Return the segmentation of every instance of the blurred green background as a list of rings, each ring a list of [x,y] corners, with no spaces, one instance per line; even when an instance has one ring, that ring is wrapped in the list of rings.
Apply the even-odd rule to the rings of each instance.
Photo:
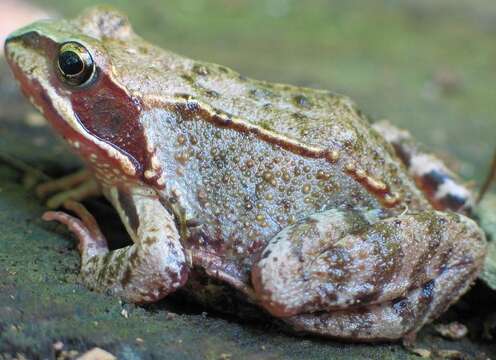
[[[377,119],[387,118],[410,131],[443,156],[458,160],[459,169],[466,180],[475,179],[480,183],[485,176],[496,141],[496,3],[492,0],[332,0],[222,0],[118,1],[107,2],[127,13],[137,32],[147,40],[187,56],[229,66],[246,75],[260,79],[323,88],[349,95],[367,113]],[[205,309],[179,307],[177,302],[164,301],[155,307],[143,308],[121,303],[113,297],[92,293],[77,282],[79,258],[70,235],[62,226],[44,223],[39,219],[44,208],[39,200],[21,184],[21,172],[0,163],[0,347],[0,360],[20,353],[29,359],[53,357],[52,343],[62,340],[65,350],[82,352],[95,346],[102,347],[123,359],[347,359],[417,359],[398,344],[344,344],[329,340],[285,334],[269,323],[249,323],[219,314],[204,314]],[[74,157],[58,142],[21,97],[4,64],[0,61],[0,151],[55,176],[70,172],[78,166]],[[470,335],[456,342],[443,339],[429,325],[420,332],[418,347],[434,349],[460,350],[470,358],[487,358],[496,352],[494,341],[483,338],[482,324],[494,315],[495,293],[480,283],[439,321],[461,320],[469,327]],[[34,4],[64,16],[75,16],[85,7],[101,2],[90,0],[67,1],[37,0]],[[101,202],[90,203],[97,210]]]
[[[363,110],[376,118],[387,118],[399,125],[409,129],[423,142],[462,160],[462,173],[468,179],[481,179],[488,165],[496,138],[496,3],[492,0],[368,0],[217,0],[121,1],[107,1],[128,14],[137,32],[150,41],[187,56],[230,66],[246,75],[260,79],[323,88],[351,96]],[[52,7],[64,15],[72,17],[85,7],[100,2],[91,0],[72,1],[38,0],[36,4]]]

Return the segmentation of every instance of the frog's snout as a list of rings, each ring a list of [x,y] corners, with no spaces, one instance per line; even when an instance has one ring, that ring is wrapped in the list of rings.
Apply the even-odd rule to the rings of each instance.
[[[25,26],[16,30],[7,36],[4,45],[4,50],[7,57],[10,55],[15,55],[15,49],[21,49],[21,48],[34,50],[38,50],[42,48],[44,44],[43,45],[42,37],[46,36],[50,27],[54,20],[47,19],[45,20],[40,20]]]
[[[17,31],[10,34],[5,41],[4,48],[6,56],[12,53],[15,46],[21,46],[27,48],[35,49],[40,47],[39,40],[39,34],[33,31],[21,32],[23,31]]]

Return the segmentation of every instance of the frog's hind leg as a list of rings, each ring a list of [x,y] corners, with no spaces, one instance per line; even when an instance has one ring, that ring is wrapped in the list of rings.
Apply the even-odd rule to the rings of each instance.
[[[75,213],[79,218],[74,217],[64,212],[46,212],[42,218],[46,221],[57,221],[66,225],[71,232],[78,238],[78,249],[81,255],[85,257],[92,257],[96,255],[103,255],[109,252],[106,240],[99,227],[95,219],[82,204],[71,200],[69,200],[64,203],[64,208]]]
[[[378,211],[329,210],[315,215],[284,229],[269,242],[252,271],[252,282],[258,300],[265,309],[300,329],[324,335],[359,340],[397,339],[417,330],[424,324],[439,315],[464,292],[476,277],[482,265],[485,252],[485,237],[475,222],[460,214],[433,211],[382,218]]]
[[[144,303],[157,301],[182,286],[188,278],[189,268],[186,263],[186,259],[172,215],[161,205],[159,200],[154,197],[128,194],[121,195],[119,204],[111,200],[116,200],[119,196],[112,196],[110,200],[114,203],[124,224],[135,244],[117,250],[109,251],[106,241],[98,227],[96,220],[82,205],[74,202],[66,202],[66,207],[78,215],[79,219],[63,212],[55,212],[51,211],[44,214],[43,219],[49,221],[54,220],[66,225],[69,229],[79,240],[78,248],[81,254],[81,275],[83,283],[91,289],[102,292],[107,291],[134,303]],[[124,197],[128,203],[123,202]]]
[[[373,124],[373,128],[381,134],[385,140],[391,144],[395,150],[397,155],[403,162],[416,182],[418,186],[437,210],[450,210],[462,213],[470,213],[474,205],[474,197],[470,190],[462,184],[461,179],[445,165],[443,161],[438,158],[424,149],[422,145],[415,141],[409,132],[395,127],[387,121],[381,121]]]

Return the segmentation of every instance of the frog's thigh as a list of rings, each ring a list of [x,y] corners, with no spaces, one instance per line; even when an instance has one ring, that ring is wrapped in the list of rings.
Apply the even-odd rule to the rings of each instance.
[[[300,327],[308,325],[308,330],[331,336],[359,338],[380,338],[382,330],[391,330],[390,338],[397,338],[419,327],[430,319],[435,317],[460,296],[475,278],[482,264],[485,250],[484,235],[473,221],[459,214],[438,212],[433,211],[378,220],[371,212],[342,211],[332,210],[311,217],[280,232],[268,245],[252,272],[252,281],[259,300],[268,311]],[[369,324],[380,319],[382,324]]]
[[[188,275],[188,269],[182,245],[172,216],[161,204],[157,198],[130,194],[125,195],[116,191],[110,191],[109,199],[114,205],[135,244],[109,252],[106,246],[96,246],[102,242],[99,230],[95,229],[96,223],[89,213],[77,212],[82,221],[73,218],[68,220],[63,218],[70,216],[59,212],[45,218],[49,220],[57,220],[67,224],[80,240],[81,262],[81,274],[83,282],[90,288],[99,291],[109,291],[128,301],[136,303],[143,303],[156,301],[174,291],[186,282]]]
[[[443,161],[433,154],[426,151],[424,147],[415,140],[408,131],[397,128],[387,121],[380,121],[371,126],[384,137],[383,138],[393,146],[398,156],[403,162],[416,182],[419,187],[437,210],[450,210],[468,214],[472,209],[474,204],[474,197],[470,190],[462,183],[461,179],[446,166]]]

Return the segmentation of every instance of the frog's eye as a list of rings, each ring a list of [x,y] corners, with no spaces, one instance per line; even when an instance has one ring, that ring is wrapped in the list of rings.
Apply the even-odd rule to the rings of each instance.
[[[92,56],[86,48],[77,42],[69,42],[62,44],[59,50],[57,58],[57,68],[60,78],[66,83],[73,86],[80,86],[86,84],[92,77],[95,72],[95,65]]]

